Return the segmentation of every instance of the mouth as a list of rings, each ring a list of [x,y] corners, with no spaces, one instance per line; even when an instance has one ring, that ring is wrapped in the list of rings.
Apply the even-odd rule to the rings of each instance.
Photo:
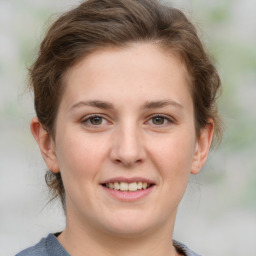
[[[154,191],[154,188],[156,184],[152,181],[141,177],[126,178],[124,177],[117,177],[105,181],[100,184],[105,192],[113,198],[117,199],[118,201],[129,202],[134,202],[142,199],[145,198]]]
[[[116,181],[114,182],[109,182],[101,184],[103,186],[110,189],[119,191],[128,192],[133,192],[143,190],[145,190],[155,185],[152,183],[142,181],[128,182],[120,181]]]

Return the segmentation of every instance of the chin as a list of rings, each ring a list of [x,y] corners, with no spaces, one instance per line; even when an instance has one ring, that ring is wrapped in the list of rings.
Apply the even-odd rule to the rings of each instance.
[[[110,227],[108,227],[108,232],[114,236],[116,236],[122,238],[131,238],[140,237],[148,233],[153,229],[148,226],[136,225],[127,225],[127,223],[124,223],[120,224],[118,226],[114,225]]]
[[[105,227],[110,233],[118,235],[120,237],[129,237],[133,238],[147,233],[150,232],[156,228],[158,224],[154,217],[149,215],[146,216],[144,212],[144,214],[139,211],[133,212],[135,211],[129,211],[127,212],[123,212],[116,214],[112,215],[105,223]]]

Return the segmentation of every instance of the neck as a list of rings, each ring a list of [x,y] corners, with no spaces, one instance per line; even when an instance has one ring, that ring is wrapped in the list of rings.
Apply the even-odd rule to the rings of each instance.
[[[73,256],[80,256],[84,255],[91,256],[97,255],[104,256],[136,256],[145,255],[152,256],[156,255],[161,256],[176,256],[178,254],[172,244],[172,236],[174,224],[174,220],[170,221],[170,223],[166,223],[164,227],[152,229],[140,234],[132,235],[124,235],[108,233],[84,223],[82,225],[79,223],[75,223],[67,216],[67,227],[58,238],[59,241],[68,252]]]

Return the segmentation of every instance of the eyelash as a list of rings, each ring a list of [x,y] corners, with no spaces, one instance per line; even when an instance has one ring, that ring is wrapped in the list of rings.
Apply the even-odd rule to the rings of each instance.
[[[87,126],[91,127],[98,128],[108,123],[108,121],[104,116],[97,114],[94,114],[87,116],[83,119],[82,119],[81,123]],[[165,115],[160,114],[156,114],[156,115],[151,116],[147,119],[146,123],[149,123],[154,126],[159,128],[165,126],[169,124],[172,124],[176,122],[171,118]],[[164,123],[162,124],[154,124],[153,121],[154,118],[159,118],[163,119]],[[92,124],[92,122],[91,122],[93,118],[99,118],[103,121],[99,124]]]
[[[104,121],[103,122],[105,121],[106,124],[108,122],[106,118],[98,114],[94,114],[92,115],[86,116],[82,121],[81,120],[82,124],[93,127],[97,127],[97,126],[99,127],[103,124],[101,123],[97,125],[98,124],[92,124],[91,121],[93,118],[99,118]]]
[[[148,120],[147,122],[151,121],[155,118],[160,118],[164,119],[164,123],[162,124],[155,124],[153,123],[151,124],[156,127],[160,126],[158,127],[166,126],[166,125],[174,123],[174,120],[171,118],[165,115],[160,114],[156,114],[156,115],[151,116]]]

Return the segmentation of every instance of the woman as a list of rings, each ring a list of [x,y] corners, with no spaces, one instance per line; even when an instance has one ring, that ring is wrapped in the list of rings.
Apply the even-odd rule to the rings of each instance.
[[[220,86],[220,80],[215,68],[207,56],[194,28],[181,11],[164,5],[154,0],[89,0],[72,10],[62,15],[51,27],[41,45],[39,55],[30,71],[31,83],[35,96],[35,108],[37,116],[31,121],[31,131],[39,146],[43,157],[49,170],[46,176],[47,183],[53,193],[53,197],[59,197],[62,201],[66,216],[66,229],[60,233],[51,234],[36,245],[21,252],[17,256],[30,255],[157,255],[161,256],[188,255],[197,255],[184,245],[172,239],[177,208],[185,191],[190,174],[198,174],[206,160],[213,136],[220,137],[220,123],[217,111],[216,96]]]

